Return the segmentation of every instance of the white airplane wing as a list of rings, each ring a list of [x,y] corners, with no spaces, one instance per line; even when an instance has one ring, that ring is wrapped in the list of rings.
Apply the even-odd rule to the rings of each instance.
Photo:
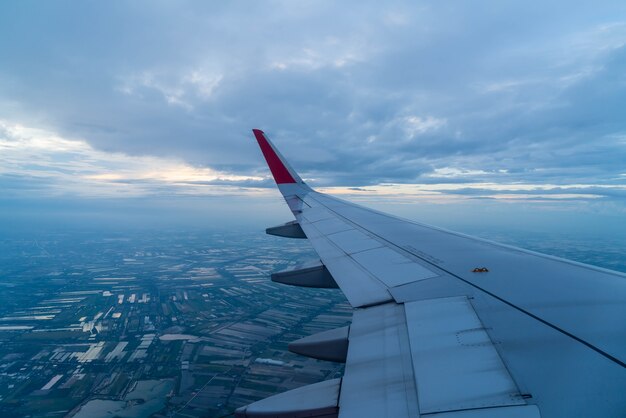
[[[388,215],[314,191],[306,185],[259,129],[253,131],[279,188],[296,220],[266,231],[279,236],[307,238],[321,259],[298,270],[274,273],[272,280],[288,284],[315,287],[339,287],[354,308],[351,326],[307,337],[290,344],[291,351],[317,358],[346,362],[344,376],[270,397],[237,410],[236,417],[392,417],[475,418],[626,417],[626,275],[453,232]]]

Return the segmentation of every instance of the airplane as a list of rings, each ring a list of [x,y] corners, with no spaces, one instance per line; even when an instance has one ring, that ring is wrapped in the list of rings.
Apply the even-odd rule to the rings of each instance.
[[[315,191],[303,181],[261,130],[252,130],[277,185],[296,220],[265,230],[271,235],[307,239],[321,259],[302,268],[273,274],[272,281],[298,286],[341,289],[354,311],[350,326],[309,336],[288,344],[292,352],[319,359],[346,362],[343,377],[309,385],[264,399],[235,410],[235,418],[269,417],[378,418],[386,417],[485,418],[626,417],[626,275],[620,273],[485,240],[389,215]]]

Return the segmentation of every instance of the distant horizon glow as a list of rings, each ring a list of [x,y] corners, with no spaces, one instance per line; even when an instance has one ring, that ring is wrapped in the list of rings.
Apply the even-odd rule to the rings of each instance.
[[[197,167],[176,159],[148,156],[133,156],[117,152],[108,152],[94,149],[87,141],[66,139],[52,132],[10,124],[0,120],[0,131],[5,133],[0,138],[0,151],[3,155],[2,175],[27,179],[35,186],[38,179],[46,180],[41,189],[51,196],[62,194],[79,197],[120,197],[120,194],[130,197],[169,195],[187,195],[192,196],[240,194],[255,196],[262,194],[268,195],[268,190],[275,187],[268,172],[265,176],[243,176],[233,173],[216,171],[205,167]],[[360,196],[365,192],[373,199],[380,197],[396,199],[399,203],[414,199],[435,203],[440,202],[445,203],[457,200],[481,198],[521,200],[584,200],[605,198],[604,192],[626,192],[626,184],[536,184],[516,182],[446,182],[440,183],[434,182],[425,184],[391,183],[372,184],[364,187],[319,187],[318,191],[340,196]],[[448,174],[438,178],[462,179],[466,174],[461,170],[450,168],[435,171]],[[254,187],[253,182],[259,183],[259,187]],[[13,190],[19,198],[19,190]]]

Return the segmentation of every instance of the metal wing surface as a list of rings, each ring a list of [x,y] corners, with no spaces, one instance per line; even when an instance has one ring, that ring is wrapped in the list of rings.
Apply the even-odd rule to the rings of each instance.
[[[307,238],[321,260],[299,271],[277,273],[274,280],[307,286],[339,287],[354,308],[351,327],[305,338],[290,345],[292,351],[318,358],[346,361],[344,378],[308,386],[267,399],[237,410],[237,416],[309,417],[428,417],[439,418],[544,417],[626,417],[626,278],[623,274],[484,240],[395,217],[317,192],[306,185],[260,130],[253,131],[279,188],[297,221],[267,230],[270,234]]]

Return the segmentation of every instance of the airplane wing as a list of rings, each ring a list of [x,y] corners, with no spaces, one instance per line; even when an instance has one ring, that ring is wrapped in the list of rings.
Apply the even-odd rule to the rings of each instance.
[[[345,362],[345,376],[276,395],[236,410],[236,417],[397,417],[474,418],[626,417],[626,275],[477,238],[398,218],[317,192],[305,184],[260,129],[253,131],[278,187],[296,220],[267,230],[269,234],[308,239],[321,259],[300,269],[273,274],[273,281],[311,287],[339,287],[354,309],[351,326],[299,339],[288,346],[291,351],[317,358]]]

